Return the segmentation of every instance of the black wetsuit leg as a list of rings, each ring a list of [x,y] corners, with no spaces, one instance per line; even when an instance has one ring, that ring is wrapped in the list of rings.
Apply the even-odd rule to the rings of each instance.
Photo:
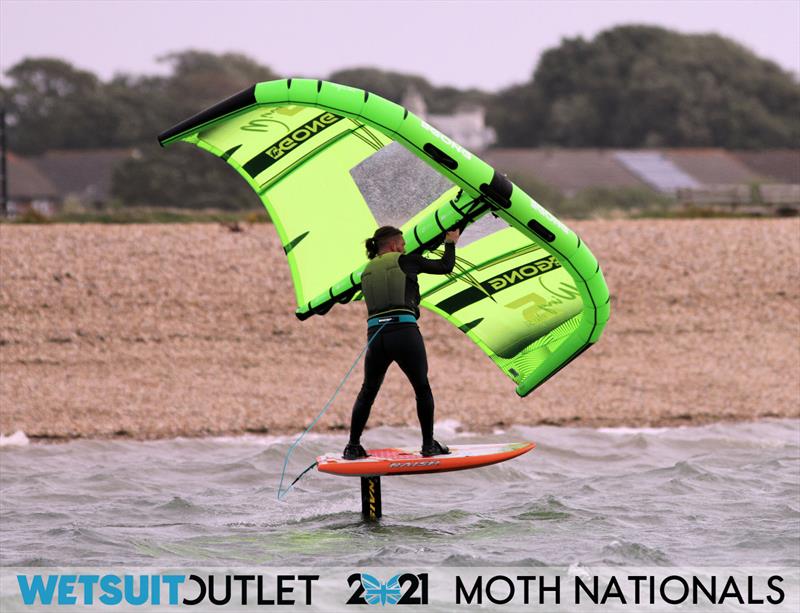
[[[377,338],[371,338],[378,333],[378,329],[373,329],[368,332],[368,339],[369,345],[365,356],[364,379],[360,390],[353,407],[352,412],[349,444],[355,445],[360,444],[360,438],[366,425],[371,409],[392,359],[385,350],[383,346],[383,329]]]
[[[428,378],[428,367],[426,351],[423,339],[418,327],[413,325],[404,334],[402,340],[398,338],[399,346],[394,353],[395,361],[410,381],[415,392],[417,413],[422,433],[423,445],[429,444],[433,442],[434,416],[434,401]]]
[[[425,347],[419,328],[415,325],[398,324],[385,327],[371,343],[365,357],[364,381],[354,404],[351,421],[350,444],[358,444],[369,416],[373,404],[391,362],[396,361],[411,383],[416,395],[418,417],[422,431],[423,443],[430,443],[433,439],[433,426],[434,402],[427,375],[428,369]]]

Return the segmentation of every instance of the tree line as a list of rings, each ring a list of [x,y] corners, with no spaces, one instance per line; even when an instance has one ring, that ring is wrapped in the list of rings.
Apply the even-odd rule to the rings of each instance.
[[[528,81],[497,92],[435,86],[421,76],[357,67],[332,73],[327,79],[371,91],[399,103],[409,87],[421,92],[431,113],[449,113],[466,103],[479,103],[487,109],[487,121],[498,132],[498,146],[627,147],[672,147],[779,148],[800,146],[800,85],[796,77],[733,41],[717,35],[689,35],[650,26],[621,26],[603,32],[590,40],[570,38],[544,53]],[[256,82],[285,77],[245,55],[185,51],[160,58],[170,69],[166,76],[120,74],[107,82],[58,58],[28,58],[6,71],[7,83],[0,91],[8,120],[8,147],[19,154],[35,155],[49,149],[136,147],[142,155],[121,167],[114,179],[114,194],[126,203],[145,203],[171,206],[235,208],[253,201],[248,188],[224,163],[189,147],[172,148],[167,155],[155,144],[155,136],[167,127]]]

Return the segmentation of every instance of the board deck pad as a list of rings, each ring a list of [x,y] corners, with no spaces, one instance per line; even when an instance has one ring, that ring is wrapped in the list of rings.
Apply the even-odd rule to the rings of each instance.
[[[452,471],[481,467],[508,460],[523,454],[534,448],[536,444],[529,442],[518,443],[463,445],[455,445],[450,447],[451,454],[422,457],[419,449],[411,449],[389,448],[368,450],[369,457],[356,460],[344,460],[340,452],[328,453],[317,458],[317,467],[320,472],[353,477],[433,473]]]

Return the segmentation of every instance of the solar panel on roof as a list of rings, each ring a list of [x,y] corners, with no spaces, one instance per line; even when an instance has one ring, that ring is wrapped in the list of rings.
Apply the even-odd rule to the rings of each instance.
[[[672,192],[681,188],[699,188],[702,184],[682,170],[662,154],[658,152],[646,151],[618,151],[613,154],[625,167],[652,187],[663,192]]]

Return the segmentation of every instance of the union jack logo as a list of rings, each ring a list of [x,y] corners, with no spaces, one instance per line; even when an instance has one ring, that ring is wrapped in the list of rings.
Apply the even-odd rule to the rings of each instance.
[[[401,591],[398,579],[400,575],[396,575],[390,578],[387,582],[383,583],[375,577],[365,573],[361,573],[362,585],[364,589],[364,597],[368,604],[385,606],[387,604],[393,605],[397,604],[401,597]]]

